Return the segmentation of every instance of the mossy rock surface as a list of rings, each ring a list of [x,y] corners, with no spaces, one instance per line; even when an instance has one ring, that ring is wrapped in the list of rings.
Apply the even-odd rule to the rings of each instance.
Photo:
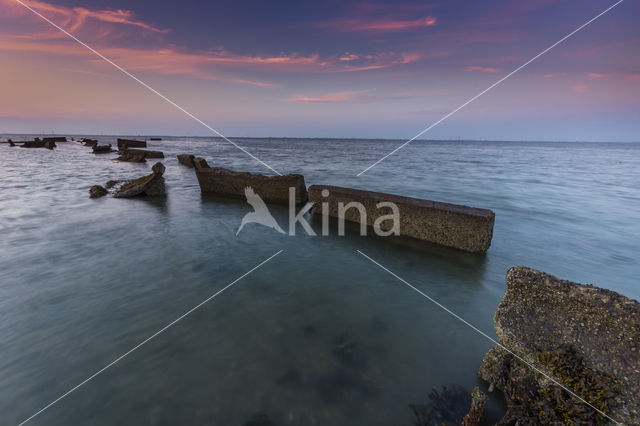
[[[570,394],[544,375],[536,372],[528,364],[533,365],[612,418],[625,424],[640,424],[640,304],[613,291],[563,280],[529,268],[515,267],[507,272],[507,291],[495,314],[495,327],[499,342],[517,357],[500,348],[494,348],[487,353],[479,371],[479,376],[504,391],[503,375],[509,377],[508,383],[519,385],[521,390],[530,387],[535,388],[535,397],[527,403],[533,407],[545,407],[539,413],[541,422],[548,422],[553,411],[553,421],[568,424],[585,421],[594,424],[608,424],[613,422]],[[508,358],[513,358],[509,363],[509,371],[505,374],[503,362]],[[508,394],[514,389],[506,389]]]

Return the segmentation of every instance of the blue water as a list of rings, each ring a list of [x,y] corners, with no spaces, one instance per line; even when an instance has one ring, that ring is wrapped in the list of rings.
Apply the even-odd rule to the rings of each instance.
[[[238,143],[282,173],[304,173],[308,185],[319,183],[353,187],[492,209],[496,214],[493,244],[485,256],[349,233],[344,237],[285,236],[258,225],[248,225],[237,238],[234,234],[249,206],[242,202],[201,196],[193,170],[177,164],[176,153],[193,153],[205,157],[210,165],[269,174],[267,169],[224,141],[205,138],[166,138],[149,146],[165,152],[167,199],[89,199],[88,188],[111,179],[139,177],[150,172],[151,164],[114,163],[114,155],[95,155],[77,143],[59,143],[56,151],[0,147],[0,424],[18,424],[211,295],[275,253],[282,253],[158,336],[35,417],[29,425],[197,424],[241,425],[263,413],[276,425],[413,425],[409,403],[425,403],[433,385],[484,386],[475,376],[482,358],[492,343],[357,253],[358,249],[488,334],[494,336],[492,316],[505,290],[505,272],[510,267],[524,264],[566,279],[598,285],[640,300],[640,177],[640,144],[461,142],[414,142],[362,176],[354,176],[396,146],[398,141],[299,139],[238,139]],[[500,417],[499,396],[494,396],[487,419]],[[286,227],[286,208],[274,209],[275,218]],[[115,143],[115,137],[100,137],[101,141]]]

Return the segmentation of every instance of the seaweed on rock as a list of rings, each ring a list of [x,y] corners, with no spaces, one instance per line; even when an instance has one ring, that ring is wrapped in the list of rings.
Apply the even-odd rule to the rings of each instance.
[[[509,354],[504,357],[499,379],[507,405],[507,412],[498,425],[535,424],[602,425],[611,423],[608,419],[560,386],[540,376],[527,381],[514,379],[511,374],[514,363],[520,363]],[[558,381],[602,412],[606,413],[611,411],[619,404],[617,388],[619,381],[612,376],[596,371],[585,365],[584,357],[571,345],[562,345],[556,350],[541,351],[537,356],[538,363]]]
[[[441,392],[437,387],[433,387],[428,396],[429,402],[426,404],[410,404],[409,406],[416,418],[415,426],[429,426],[433,425],[450,426],[457,426],[461,424],[465,416],[469,411],[472,399],[470,394],[463,388],[459,386],[453,385],[450,389],[443,385]]]

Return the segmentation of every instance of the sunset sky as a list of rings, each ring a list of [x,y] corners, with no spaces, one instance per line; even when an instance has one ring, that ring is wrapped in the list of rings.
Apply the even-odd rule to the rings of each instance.
[[[22,0],[227,136],[276,136],[386,138],[408,139],[611,5],[613,0],[387,1],[132,1]],[[640,141],[640,2],[626,1],[428,133],[423,138],[527,140]],[[0,0],[0,133],[59,133],[197,135],[208,136],[212,133],[13,0]]]

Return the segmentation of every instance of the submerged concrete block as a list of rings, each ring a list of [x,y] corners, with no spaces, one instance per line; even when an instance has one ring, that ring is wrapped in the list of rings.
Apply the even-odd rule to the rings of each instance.
[[[117,141],[117,145],[119,149],[127,148],[128,147],[143,148],[147,147],[147,142],[145,141],[132,140],[128,139],[118,138]]]
[[[250,187],[266,202],[289,205],[289,188],[295,188],[295,203],[299,204],[307,201],[307,192],[303,175],[293,174],[281,176],[267,176],[243,172],[238,172],[222,168],[210,168],[202,167],[195,170],[202,193],[209,193],[232,198],[245,198],[245,188]]]
[[[122,155],[142,155],[146,158],[164,158],[164,153],[160,151],[154,151],[137,149],[125,148],[121,148],[118,152]]]
[[[377,218],[391,214],[391,209],[387,207],[377,208],[380,202],[391,202],[399,208],[399,234],[471,252],[485,252],[491,244],[495,214],[490,210],[476,208],[376,192],[332,186],[314,185],[309,188],[309,201],[314,202],[314,214],[322,214],[321,203],[328,203],[328,216],[339,217],[339,206],[341,202],[344,207],[351,202],[357,202],[364,206],[366,213],[365,224],[373,226]],[[350,208],[344,212],[344,220],[359,223],[363,220],[358,209]],[[392,227],[393,223],[385,225],[383,221],[381,228],[386,231]],[[328,191],[328,196],[324,198],[322,191]]]

